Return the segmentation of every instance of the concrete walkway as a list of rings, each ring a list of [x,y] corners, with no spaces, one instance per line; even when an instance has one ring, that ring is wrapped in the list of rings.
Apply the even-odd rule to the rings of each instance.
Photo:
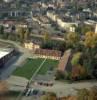
[[[21,77],[15,76],[11,76],[6,80],[8,83],[9,84],[15,85],[23,87],[27,85],[28,81],[28,79]]]
[[[12,90],[16,91],[20,91],[24,90],[28,82],[29,81],[25,78],[16,76],[13,76],[9,77],[6,81],[9,85],[9,89]]]

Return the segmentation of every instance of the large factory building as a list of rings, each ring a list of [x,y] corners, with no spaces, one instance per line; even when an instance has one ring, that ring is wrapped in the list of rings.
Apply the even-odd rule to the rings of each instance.
[[[0,68],[4,67],[5,64],[11,59],[14,54],[15,50],[12,48],[0,48]]]

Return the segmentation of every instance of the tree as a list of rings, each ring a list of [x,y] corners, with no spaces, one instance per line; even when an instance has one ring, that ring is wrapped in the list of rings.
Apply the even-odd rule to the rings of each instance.
[[[89,94],[89,100],[97,100],[97,87],[95,86],[91,88]]]
[[[4,32],[4,26],[0,26],[0,34],[2,34],[3,36]]]
[[[22,42],[24,41],[25,29],[21,27],[19,29],[18,27],[18,32],[20,39],[21,43]]]
[[[88,100],[89,91],[86,89],[80,89],[77,94],[77,100]]]
[[[45,33],[43,39],[43,41],[41,45],[41,48],[46,49],[52,49],[54,45],[53,44],[50,40],[51,40],[51,37],[49,33]]]
[[[56,80],[65,79],[65,73],[64,73],[61,71],[57,71],[55,75],[55,78]]]
[[[41,97],[41,100],[57,100],[57,97],[55,93],[51,92],[48,93]]]
[[[29,28],[27,28],[25,34],[24,35],[24,39],[27,40],[30,34],[30,32]]]
[[[67,47],[68,46],[75,48],[79,42],[79,35],[76,33],[68,33],[66,36]]]
[[[54,45],[51,41],[49,41],[45,43],[43,42],[42,41],[41,48],[46,49],[53,49]]]
[[[78,52],[74,54],[71,60],[72,68],[72,75],[73,79],[75,76],[80,79],[83,79],[87,77],[88,75],[86,67],[83,65],[83,54],[80,52]]]
[[[8,84],[4,81],[0,81],[0,94],[2,94],[8,92]]]
[[[10,35],[8,33],[4,33],[2,37],[4,39],[8,39],[8,35]]]
[[[63,54],[66,48],[66,43],[64,42],[60,43],[59,42],[58,50],[62,51]]]
[[[41,100],[48,100],[47,96],[46,95],[42,95],[44,96],[41,96]]]
[[[51,38],[49,33],[45,33],[43,38],[44,42],[44,43],[48,43],[49,42]]]
[[[75,30],[78,34],[82,34],[82,29],[79,25],[78,28],[77,26]]]
[[[97,87],[93,86],[95,87],[92,87],[92,88],[88,90],[89,89],[82,89],[78,90],[77,95],[77,100],[97,100]]]
[[[16,30],[16,27],[14,26],[11,27],[12,32]]]
[[[93,31],[93,27],[88,25],[83,25],[81,28],[81,33],[84,34],[90,31]]]
[[[7,95],[9,91],[8,87],[8,84],[4,81],[0,81],[0,100],[10,100],[8,99],[6,93]]]
[[[97,34],[96,34],[93,32],[87,32],[85,35],[85,41],[84,39],[83,43],[85,47],[84,54],[84,66],[86,66],[88,71],[89,71],[90,74],[92,74],[94,65],[95,64],[94,60],[95,62],[95,58],[97,47]],[[87,63],[86,64],[86,62],[87,62]]]
[[[84,45],[88,48],[95,48],[97,45],[97,34],[96,34],[93,32],[88,32],[85,34],[85,38]]]
[[[92,26],[87,25],[84,25],[76,27],[76,30],[75,31],[80,34],[84,34],[90,31],[93,31],[94,30]]]
[[[16,41],[16,35],[12,34],[9,34],[8,37],[9,40]]]
[[[80,64],[79,61],[81,57],[82,53],[80,52],[78,52],[74,54],[72,59],[71,62],[72,66],[79,65]]]

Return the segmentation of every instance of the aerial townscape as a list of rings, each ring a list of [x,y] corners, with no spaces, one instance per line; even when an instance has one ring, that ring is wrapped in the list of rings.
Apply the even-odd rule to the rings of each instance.
[[[97,0],[0,0],[0,100],[97,100]]]

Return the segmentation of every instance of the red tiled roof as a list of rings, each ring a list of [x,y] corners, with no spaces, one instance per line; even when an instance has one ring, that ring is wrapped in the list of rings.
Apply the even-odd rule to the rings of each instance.
[[[36,49],[35,54],[37,54],[41,55],[48,56],[61,57],[61,51],[55,50],[43,49]]]
[[[71,50],[67,50],[64,54],[62,58],[59,63],[58,70],[60,71],[64,71],[67,65],[69,59],[71,55]]]

